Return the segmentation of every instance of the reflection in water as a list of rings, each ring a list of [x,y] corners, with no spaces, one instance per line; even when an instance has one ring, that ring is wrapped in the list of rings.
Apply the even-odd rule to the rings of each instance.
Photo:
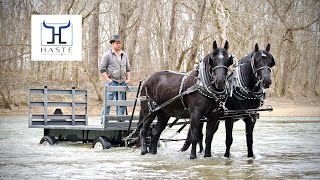
[[[137,179],[141,178],[150,179],[156,178],[167,179],[185,178],[190,179],[265,179],[286,178],[291,179],[312,178],[320,178],[320,143],[318,139],[320,134],[320,118],[285,118],[275,117],[261,118],[256,124],[254,132],[254,158],[246,158],[247,153],[244,126],[241,120],[234,125],[234,140],[231,149],[231,158],[223,158],[225,137],[224,125],[222,124],[214,137],[212,147],[214,154],[209,158],[203,158],[203,154],[198,154],[198,160],[189,160],[190,149],[186,152],[178,152],[184,142],[174,142],[162,143],[157,155],[149,155],[141,156],[139,149],[135,150],[131,148],[113,148],[102,151],[92,149],[90,144],[85,144],[65,142],[52,146],[44,146],[38,144],[43,134],[43,129],[27,129],[27,119],[23,117],[0,117],[0,179],[63,179],[67,178],[80,179]],[[178,126],[165,132],[164,137],[170,137],[179,128]],[[174,137],[178,139],[186,137],[187,127],[183,132]]]

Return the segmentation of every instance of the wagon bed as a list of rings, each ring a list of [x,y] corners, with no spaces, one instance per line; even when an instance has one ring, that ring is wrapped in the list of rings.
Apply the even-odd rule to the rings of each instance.
[[[133,130],[137,128],[138,120],[139,116],[136,115],[135,108],[140,105],[140,102],[135,99],[129,98],[122,100],[107,100],[106,96],[109,91],[126,92],[127,95],[131,93],[136,95],[139,87],[134,87],[104,86],[104,99],[103,106],[104,112],[101,124],[90,124],[88,121],[88,116],[87,112],[88,108],[88,103],[87,99],[88,95],[86,90],[78,90],[74,88],[69,90],[53,89],[48,89],[46,85],[43,89],[30,89],[29,94],[29,128],[44,128],[44,135],[40,142],[41,143],[47,142],[52,145],[58,141],[74,141],[93,142],[93,148],[98,143],[103,149],[108,148],[112,145],[115,146],[121,146],[128,145],[123,140],[123,136],[128,136]],[[131,112],[128,112],[124,115],[106,115],[106,106],[116,107],[114,106],[125,106],[132,109]],[[137,137],[137,133],[131,136],[131,140]]]

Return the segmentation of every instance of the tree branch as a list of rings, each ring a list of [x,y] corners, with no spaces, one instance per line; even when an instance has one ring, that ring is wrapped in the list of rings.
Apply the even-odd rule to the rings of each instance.
[[[70,12],[75,2],[75,0],[72,0],[71,4],[70,5],[67,10],[67,14],[70,14]]]
[[[317,18],[312,21],[308,24],[304,26],[298,27],[294,27],[290,29],[293,31],[303,30],[309,27],[316,22],[320,20],[320,16],[317,17]]]
[[[31,47],[31,45],[29,44],[5,44],[1,45],[0,43],[0,47],[7,47],[20,46],[26,46]]]
[[[208,39],[214,35],[215,34],[212,34],[200,40],[198,43],[194,44],[186,49],[182,51],[178,59],[178,63],[176,67],[177,72],[180,68],[182,64],[182,62],[185,56],[188,51],[202,43],[204,41]]]
[[[14,60],[15,59],[23,56],[27,54],[31,54],[31,51],[24,53],[19,55],[12,58],[2,59],[0,59],[0,62],[5,62],[10,60]]]

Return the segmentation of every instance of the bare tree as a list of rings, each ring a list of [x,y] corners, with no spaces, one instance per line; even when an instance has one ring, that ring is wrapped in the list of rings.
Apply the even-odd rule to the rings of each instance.
[[[188,62],[187,71],[189,71],[193,69],[193,65],[194,65],[197,54],[198,48],[197,46],[193,46],[198,43],[201,31],[203,18],[206,5],[206,0],[197,0],[197,10],[195,22],[193,32],[193,37],[192,41],[193,45],[192,44],[193,48],[191,50],[191,54]]]
[[[12,1],[0,0],[0,71],[1,75],[0,84],[0,101],[7,106],[11,106],[19,88],[26,90],[30,87],[47,85],[67,87],[72,86],[92,90],[95,98],[102,100],[102,85],[99,81],[98,63],[103,53],[110,48],[109,38],[114,34],[119,34],[124,40],[124,50],[128,53],[134,81],[144,79],[155,71],[166,69],[173,69],[179,71],[187,71],[192,70],[197,58],[202,57],[211,50],[213,40],[223,43],[227,39],[230,43],[230,52],[239,59],[252,51],[256,42],[262,47],[269,43],[271,44],[271,52],[275,57],[276,65],[273,69],[273,83],[269,91],[272,96],[299,97],[320,97],[320,11],[320,2],[316,0],[255,0],[234,0],[172,0],[164,1],[122,0],[118,1],[108,0],[59,0],[55,1],[45,0],[26,0]],[[83,62],[35,62],[30,60],[31,48],[31,15],[38,14],[77,14],[82,15],[83,23]]]

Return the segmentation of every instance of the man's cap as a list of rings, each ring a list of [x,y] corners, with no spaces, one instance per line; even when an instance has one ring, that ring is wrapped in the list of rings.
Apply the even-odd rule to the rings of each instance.
[[[119,35],[113,35],[110,41],[111,44],[116,41],[121,41],[121,39]]]

